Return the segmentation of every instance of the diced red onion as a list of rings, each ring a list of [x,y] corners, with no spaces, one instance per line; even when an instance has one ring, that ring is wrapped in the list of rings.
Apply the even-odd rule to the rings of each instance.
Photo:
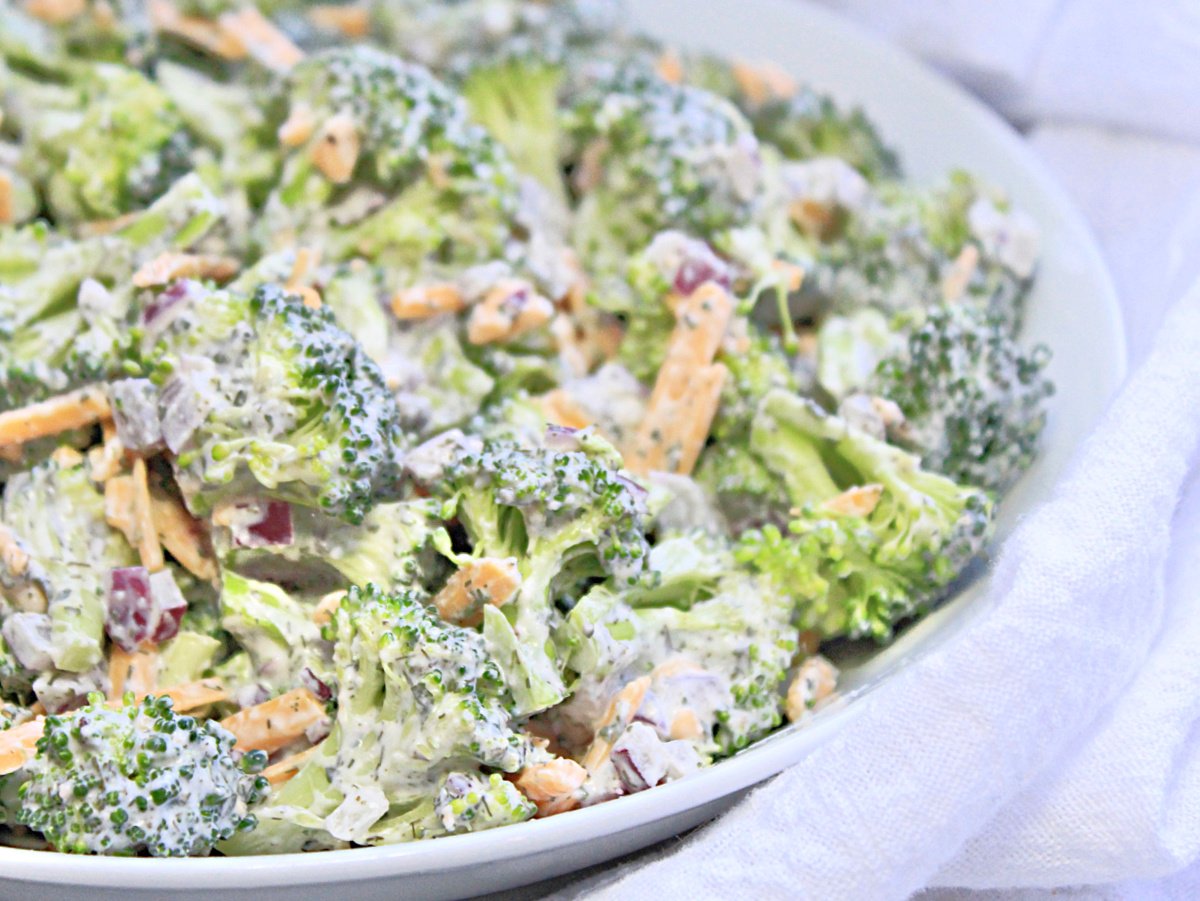
[[[622,475],[618,474],[614,478],[623,485],[633,497],[636,502],[642,502],[648,497],[649,491],[639,483]]]
[[[127,379],[112,383],[108,388],[117,434],[126,450],[136,453],[148,455],[160,451],[164,445],[158,406],[158,390],[149,379]]]
[[[273,546],[288,546],[293,543],[294,535],[291,506],[286,502],[271,500],[253,502],[244,506],[240,506],[235,520],[231,526],[231,536],[235,546],[251,548]]]
[[[664,744],[651,726],[635,722],[630,725],[613,746],[611,759],[623,786],[630,792],[641,791],[659,784],[665,778],[668,759]]]
[[[704,284],[711,281],[727,289],[731,286],[731,275],[728,267],[714,255],[710,257],[697,257],[686,259],[676,272],[673,284],[675,291],[683,296],[689,296]]]
[[[556,451],[574,451],[579,449],[578,434],[580,430],[573,428],[550,423],[545,430],[544,438],[547,448]]]
[[[215,364],[204,358],[186,357],[181,359],[175,371],[164,383],[159,400],[159,408],[162,436],[168,448],[177,454],[184,450],[196,430],[206,419],[215,402],[215,390],[213,386],[215,375]]]
[[[316,698],[321,701],[329,701],[332,697],[332,689],[314,673],[312,669],[306,666],[300,672],[299,677],[302,684],[309,689]]]
[[[196,282],[185,279],[180,279],[172,282],[162,291],[146,303],[141,312],[142,325],[150,325],[168,310],[186,300],[200,287]]]
[[[156,622],[151,637],[152,642],[161,643],[174,637],[178,632],[182,618],[186,612],[188,605],[176,583],[170,570],[165,570],[152,574],[149,578],[151,595]]]
[[[124,649],[131,652],[150,639],[156,625],[155,620],[149,573],[143,566],[111,569],[107,577],[107,604],[105,628],[111,640]]]

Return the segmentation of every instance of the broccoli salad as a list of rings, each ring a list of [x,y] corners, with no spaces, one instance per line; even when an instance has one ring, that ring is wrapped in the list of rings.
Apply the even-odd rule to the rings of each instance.
[[[1036,456],[1046,416],[1048,350],[1020,340],[1025,303],[1038,268],[1037,227],[1001,190],[962,170],[916,185],[868,118],[773,66],[673,48],[622,29],[623,12],[608,0],[368,0],[326,5],[280,0],[20,0],[0,9],[0,841],[72,853],[168,856],[278,854],[416,841],[552,816],[686,778],[790,723],[802,724],[837,697],[837,650],[852,641],[882,643],[945,597],[987,546],[996,503]]]

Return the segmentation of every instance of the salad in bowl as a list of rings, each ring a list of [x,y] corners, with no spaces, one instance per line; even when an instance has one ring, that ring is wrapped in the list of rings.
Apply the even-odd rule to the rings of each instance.
[[[29,0],[0,10],[0,820],[0,840],[73,853],[169,856],[270,854],[410,842],[558,815],[688,777],[791,723],[802,724],[837,696],[837,669],[821,651],[848,639],[883,643],[946,596],[988,545],[995,506],[1037,454],[1050,394],[1046,348],[1021,342],[1022,316],[1038,263],[1037,226],[997,188],[961,170],[915,185],[871,122],[770,65],[678,50],[622,29],[620,8],[597,0],[241,4],[224,0]]]

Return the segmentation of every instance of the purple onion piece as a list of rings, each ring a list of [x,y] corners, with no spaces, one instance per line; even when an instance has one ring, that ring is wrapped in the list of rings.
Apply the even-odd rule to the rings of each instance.
[[[332,689],[314,673],[312,669],[308,667],[304,667],[299,674],[300,682],[319,700],[323,702],[328,701],[332,698]]]
[[[732,282],[730,268],[714,255],[686,258],[676,272],[673,282],[674,291],[683,296],[689,296],[707,282],[714,282],[726,289],[730,288]]]
[[[164,570],[151,575],[149,579],[155,624],[150,641],[161,643],[174,637],[178,632],[182,618],[187,609],[188,605],[169,570]]]
[[[648,497],[649,491],[642,485],[637,482],[622,475],[618,474],[614,478],[625,486],[636,502],[642,502]]]
[[[150,639],[156,625],[149,573],[144,567],[136,566],[111,569],[106,579],[107,601],[105,629],[111,640],[128,652],[134,651],[144,642]]]
[[[579,449],[578,434],[580,430],[573,428],[550,423],[545,429],[544,440],[548,449],[559,451],[574,451]]]
[[[641,773],[635,756],[627,747],[613,750],[611,758],[624,789],[630,793],[639,792],[651,787]]]
[[[172,282],[162,291],[146,303],[141,312],[142,325],[150,325],[164,313],[171,308],[188,299],[195,289],[199,287],[195,282],[185,279],[180,279]]]
[[[247,520],[232,527],[232,538],[235,546],[251,548],[273,546],[289,546],[293,543],[294,535],[291,506],[285,502],[272,500],[257,502],[244,508],[247,514]]]

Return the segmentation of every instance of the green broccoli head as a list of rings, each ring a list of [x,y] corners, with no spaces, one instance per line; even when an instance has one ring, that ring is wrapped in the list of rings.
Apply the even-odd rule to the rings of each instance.
[[[775,147],[788,159],[805,159],[834,156],[844,160],[872,181],[898,178],[900,174],[898,155],[883,142],[874,124],[860,107],[844,109],[831,97],[803,85],[796,85],[784,72],[740,62],[733,62],[709,53],[690,53],[679,60],[685,80],[729,99],[747,116],[760,140]]]
[[[512,729],[504,680],[478,632],[446,623],[413,592],[388,593],[371,585],[349,589],[324,634],[333,644],[334,669],[338,673],[335,726],[309,763],[259,811],[260,831],[221,846],[226,853],[254,853],[257,849],[284,850],[337,846],[341,843],[382,844],[489,827],[530,818],[535,809],[519,795],[480,773],[480,766],[515,773],[538,752],[528,738]]]
[[[70,83],[51,92],[43,87],[29,101],[30,108],[17,116],[25,153],[23,164],[41,188],[50,212],[60,225],[114,217],[145,207],[191,167],[192,140],[166,94],[149,78],[125,66],[99,63],[78,72]],[[19,95],[24,88],[14,75],[13,92]],[[15,106],[21,112],[23,103],[18,99]]]
[[[267,779],[252,774],[252,764],[262,765],[258,754],[236,759],[233,736],[213,722],[175,714],[170,699],[148,697],[138,703],[128,696],[123,707],[111,710],[97,693],[87,706],[67,716],[48,716],[36,756],[24,768],[27,778],[19,790],[22,806],[17,819],[24,825],[43,834],[60,852],[124,855],[146,852],[153,856],[205,856],[217,842],[256,826],[250,809],[266,795]]]
[[[672,227],[709,241],[725,231],[753,220],[760,205],[763,183],[757,142],[748,123],[730,103],[699,88],[673,85],[643,71],[624,69],[615,76],[595,82],[577,98],[565,115],[575,189],[581,197],[575,223],[575,243],[591,266],[600,271],[617,271],[629,253],[646,245],[656,233]]]
[[[1045,401],[1055,389],[1044,373],[1050,352],[1043,344],[1025,352],[1001,324],[990,322],[969,308],[953,305],[934,309],[909,335],[906,348],[882,362],[866,390],[898,404],[905,420],[890,425],[888,437],[921,456],[923,465],[953,479],[999,491],[1006,489],[1034,460],[1046,419]]]
[[[312,132],[286,155],[280,182],[266,206],[267,243],[320,240],[332,260],[362,255],[413,272],[432,264],[455,265],[502,257],[514,235],[518,187],[507,153],[481,128],[470,121],[461,98],[422,68],[376,50],[360,46],[327,51],[309,58],[291,70],[285,87],[288,115],[302,137]]]
[[[760,406],[748,447],[779,481],[793,516],[786,539],[773,524],[743,537],[738,559],[774,580],[777,589],[795,598],[805,623],[833,635],[889,637],[895,621],[940,598],[948,586],[983,549],[991,533],[992,501],[987,492],[921,468],[918,458],[821,411],[813,402],[784,392],[770,392]]]
[[[517,711],[523,715],[549,708],[567,695],[561,674],[562,662],[550,657],[548,639],[560,616],[553,601],[562,593],[569,594],[584,580],[602,575],[628,585],[643,569],[647,552],[644,530],[643,490],[620,473],[620,456],[591,432],[575,433],[566,430],[553,436],[559,447],[526,448],[503,440],[480,442],[449,465],[434,490],[447,499],[447,515],[456,516],[466,533],[475,557],[517,558],[522,581],[513,604],[485,609],[484,632],[514,694]]]
[[[1029,216],[1011,208],[1007,198],[958,170],[942,183],[919,189],[895,184],[880,186],[875,201],[848,219],[842,238],[821,247],[812,276],[812,289],[825,296],[834,312],[849,313],[870,306],[889,314],[918,312],[950,301],[976,309],[988,318],[1004,323],[1012,335],[1019,331],[1038,256],[1038,232]]]
[[[147,356],[153,359],[160,390],[164,439],[177,456],[175,463],[179,484],[194,512],[206,512],[223,499],[240,496],[263,496],[320,509],[358,523],[374,503],[396,488],[395,450],[400,440],[398,412],[378,367],[349,335],[337,327],[329,311],[312,309],[274,285],[263,285],[250,297],[230,291],[209,290],[195,283],[178,282],[145,311]]]
[[[138,265],[165,250],[185,250],[203,237],[222,214],[222,205],[195,174],[189,174],[175,183],[149,207],[133,216],[115,235],[74,240],[40,222],[0,234],[0,410],[22,406],[89,383],[113,378],[120,372],[122,359],[131,344],[133,306],[130,279]]]

